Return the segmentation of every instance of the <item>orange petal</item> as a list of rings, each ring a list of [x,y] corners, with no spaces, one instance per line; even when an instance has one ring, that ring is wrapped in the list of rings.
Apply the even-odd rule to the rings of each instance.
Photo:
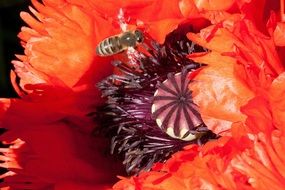
[[[160,20],[156,22],[152,22],[149,26],[147,31],[151,36],[152,37],[160,43],[163,43],[165,39],[165,36],[172,31],[177,28],[178,24],[183,20],[181,19],[166,19],[164,20]]]
[[[229,52],[233,51],[234,47],[234,44],[236,39],[232,33],[226,29],[222,28],[222,26],[220,25],[213,25],[208,27],[201,30],[199,34],[192,33],[188,33],[187,36],[190,40],[208,49],[222,53],[223,52]]]
[[[247,115],[246,123],[251,132],[256,133],[261,132],[259,131],[265,132],[269,131],[273,129],[271,113],[270,112],[270,106],[268,101],[266,97],[260,95],[255,97],[248,102],[249,103],[241,107],[241,111],[246,115]]]
[[[241,17],[233,17],[233,18],[211,26],[204,29],[197,35],[193,34],[188,34],[188,38],[207,48],[216,51],[221,52],[225,55],[226,52],[229,52],[233,54],[232,56],[236,58],[245,67],[255,67],[258,71],[257,73],[252,75],[252,77],[256,77],[256,79],[251,79],[256,81],[253,87],[251,88],[255,88],[257,86],[265,86],[271,83],[272,78],[276,77],[276,76],[284,71],[284,66],[282,65],[277,53],[275,46],[272,39],[259,32],[251,21],[244,19]],[[249,73],[249,78],[251,75]],[[261,74],[263,71],[263,75]]]
[[[283,158],[283,155],[276,148],[276,147],[275,143],[281,139],[282,138],[282,133],[280,133],[280,131],[275,130],[274,132],[273,130],[271,137],[270,136],[268,141],[265,136],[264,134],[262,138],[265,147],[266,147],[267,152],[270,157],[270,162],[271,160],[272,164],[270,164],[272,168],[276,174],[274,175],[280,175],[279,178],[285,178],[285,166]],[[285,148],[284,146],[283,148]]]
[[[239,171],[243,173],[249,177],[248,183],[256,189],[260,189],[265,190],[269,188],[278,189],[283,189],[285,184],[285,178],[277,170],[281,168],[276,169],[280,163],[281,164],[279,167],[284,167],[284,164],[276,160],[276,156],[281,153],[277,152],[274,152],[270,145],[272,141],[270,140],[272,139],[270,133],[261,133],[258,135],[256,135],[252,145],[249,149],[241,154],[236,156],[232,161],[232,165],[234,169]],[[274,135],[274,138],[278,137]]]
[[[277,46],[285,46],[285,38],[284,34],[285,30],[285,23],[281,22],[278,22],[273,34],[274,41]]]
[[[235,2],[235,0],[210,0],[212,1],[206,0],[194,0],[194,2],[198,9],[201,10],[209,11],[214,10],[226,10],[232,7]]]
[[[240,112],[240,107],[245,104],[253,95],[250,89],[249,89],[239,80],[235,77],[234,70],[235,60],[229,57],[225,56],[221,56],[220,54],[212,52],[200,57],[196,57],[192,58],[194,61],[209,64],[205,68],[201,70],[197,76],[193,79],[194,81],[190,84],[190,88],[193,92],[193,100],[198,106],[203,119],[207,126],[216,133],[219,134],[226,131],[230,129],[231,125],[236,122],[245,120],[245,116]]]
[[[154,39],[160,43],[163,43],[166,35],[176,28],[179,23],[190,15],[194,15],[198,12],[193,9],[189,10],[187,6],[182,2],[178,0],[171,1],[163,0],[158,2],[154,0],[144,1],[133,0],[123,1],[121,0],[116,2],[109,0],[99,3],[95,0],[89,0],[89,4],[86,3],[86,1],[76,1],[70,0],[69,2],[83,6],[89,9],[91,8],[96,11],[99,16],[107,20],[111,20],[113,25],[118,28],[119,21],[118,16],[120,11],[122,10],[124,14],[124,18],[125,22],[129,25],[128,28],[132,28],[134,26],[138,26],[144,28],[144,30],[150,34]]]
[[[269,92],[270,96],[270,104],[272,112],[273,117],[273,121],[276,127],[283,131],[285,130],[285,101],[283,97],[283,96],[285,93],[285,73],[282,73],[279,77],[274,80],[271,87]]]
[[[184,17],[186,17],[186,18],[196,14],[198,13],[198,9],[195,4],[193,0],[182,0],[179,2],[179,6],[180,10]]]
[[[31,9],[36,18],[33,18],[29,13],[21,13],[22,18],[30,25],[31,29],[24,27],[19,35],[20,38],[26,42],[25,47],[25,53],[27,57],[25,64],[30,66],[34,71],[42,72],[49,76],[56,76],[70,87],[74,86],[80,81],[86,84],[95,84],[94,78],[101,78],[105,76],[107,72],[111,73],[111,66],[105,62],[109,59],[103,59],[95,58],[95,43],[99,41],[99,36],[94,33],[94,25],[93,18],[78,7],[70,4],[60,8],[56,7],[53,2],[49,2],[44,5],[41,4],[36,1],[32,1],[37,10]],[[39,83],[32,77],[24,77],[21,81],[21,87],[24,88],[24,85],[29,83],[32,84]],[[102,73],[98,72],[95,74],[97,68],[101,69],[103,64],[106,70]],[[109,25],[101,23],[101,25],[106,25],[106,31]],[[93,69],[91,72],[89,68]],[[85,81],[82,81],[83,77]]]

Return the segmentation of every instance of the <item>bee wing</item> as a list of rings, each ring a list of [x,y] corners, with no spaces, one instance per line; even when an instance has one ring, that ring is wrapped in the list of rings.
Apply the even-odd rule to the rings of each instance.
[[[124,12],[122,8],[120,8],[119,11],[117,18],[118,18],[118,22],[122,31],[125,32],[127,31],[127,25],[126,20],[124,14]]]

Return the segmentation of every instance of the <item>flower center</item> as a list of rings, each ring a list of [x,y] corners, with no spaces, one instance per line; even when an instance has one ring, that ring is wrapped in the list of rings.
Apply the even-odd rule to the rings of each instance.
[[[97,117],[97,121],[101,121],[102,130],[111,138],[111,153],[121,155],[127,172],[131,174],[136,173],[142,170],[149,170],[155,162],[163,162],[173,154],[187,145],[195,143],[202,144],[206,142],[210,139],[217,138],[204,124],[198,111],[197,106],[193,103],[191,92],[188,88],[190,81],[188,74],[194,70],[200,68],[204,64],[197,63],[187,58],[187,55],[194,52],[204,52],[206,50],[190,41],[186,38],[186,33],[191,31],[191,26],[187,25],[179,28],[167,36],[163,45],[159,44],[145,34],[143,43],[139,46],[141,51],[136,51],[129,60],[130,55],[121,54],[127,56],[127,61],[116,60],[113,64],[117,69],[119,74],[114,74],[97,84],[103,95],[107,100],[105,106],[98,110]]]

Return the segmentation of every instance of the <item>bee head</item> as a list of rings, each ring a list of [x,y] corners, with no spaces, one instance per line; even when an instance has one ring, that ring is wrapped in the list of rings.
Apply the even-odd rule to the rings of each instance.
[[[135,30],[134,33],[136,37],[137,42],[139,43],[143,42],[144,39],[142,31],[138,30]]]

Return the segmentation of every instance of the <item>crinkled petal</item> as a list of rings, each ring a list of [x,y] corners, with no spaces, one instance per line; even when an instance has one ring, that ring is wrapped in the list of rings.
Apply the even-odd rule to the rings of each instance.
[[[213,130],[215,133],[220,134],[229,130],[232,124],[239,121],[244,121],[245,117],[240,111],[240,107],[245,104],[253,95],[252,91],[239,80],[234,74],[234,70],[235,60],[229,57],[220,55],[220,54],[212,52],[207,54],[200,57],[196,57],[190,58],[195,61],[207,64],[207,66],[199,72],[199,73],[193,80],[195,81],[190,84],[190,88],[193,92],[193,99],[195,103],[199,106],[199,110],[202,116],[204,122],[205,122],[209,129]]]
[[[282,73],[279,77],[274,80],[271,87],[269,93],[270,95],[269,99],[272,112],[273,121],[276,127],[283,131],[285,130],[285,101],[283,97],[285,93],[285,73]]]
[[[246,124],[251,127],[250,128],[251,132],[256,133],[260,131],[266,132],[273,129],[274,127],[272,123],[272,118],[271,114],[270,107],[268,100],[262,96],[257,96],[252,99],[244,106],[241,107],[241,112],[248,116],[246,120]]]
[[[263,190],[270,188],[278,190],[284,189],[285,183],[284,173],[281,168],[284,168],[284,163],[278,157],[283,153],[275,151],[271,143],[275,144],[276,138],[280,139],[280,137],[284,139],[284,135],[280,135],[277,131],[272,133],[272,135],[260,133],[253,142],[253,146],[249,150],[244,152],[241,154],[236,156],[232,161],[233,168],[250,177],[248,181],[254,189],[259,189]]]
[[[193,0],[195,4],[199,10],[208,11],[217,10],[226,10],[232,7],[236,0],[210,0],[212,1],[206,0]]]
[[[99,37],[96,32],[96,27],[106,25],[105,29],[111,28],[108,23],[94,23],[94,18],[79,7],[71,4],[64,4],[64,6],[56,7],[51,3],[46,3],[44,6],[35,0],[33,2],[36,9],[31,8],[32,15],[22,11],[21,16],[30,28],[23,27],[19,35],[23,42],[26,56],[21,58],[22,65],[19,61],[13,63],[17,69],[16,72],[21,79],[20,85],[24,89],[25,84],[35,84],[43,81],[49,83],[43,79],[42,75],[51,76],[55,76],[68,86],[73,87],[79,84],[92,84],[97,81],[93,79],[100,79],[111,72],[111,68],[106,59],[97,58],[95,55],[95,48]],[[94,74],[97,70],[101,71]],[[104,66],[104,70],[100,69]]]
[[[166,35],[176,28],[179,23],[185,18],[182,14],[179,7],[179,0],[175,0],[171,1],[163,0],[158,1],[154,0],[143,1],[133,0],[123,1],[125,0],[115,1],[111,0],[103,1],[93,0],[83,1],[79,1],[69,0],[69,2],[85,7],[88,9],[92,8],[103,18],[111,20],[113,25],[117,26],[121,23],[118,17],[121,9],[124,14],[124,18],[125,22],[129,25],[128,28],[130,28],[135,25],[143,28],[147,32],[156,40],[162,44]],[[156,31],[152,29],[154,28],[161,29]]]
[[[16,172],[16,178],[11,178],[5,182],[12,188],[20,184],[20,182],[16,183],[17,179],[22,180],[22,189],[27,181],[32,183],[31,186],[35,185],[38,183],[49,185],[71,181],[77,181],[86,184],[86,185],[91,184],[103,185],[110,184],[114,181],[115,176],[119,173],[115,162],[112,162],[110,158],[104,156],[105,143],[103,139],[90,137],[89,133],[80,130],[76,124],[63,121],[58,123],[37,125],[26,123],[26,130],[8,129],[10,130],[0,137],[1,139],[8,142],[10,139],[19,138],[24,142],[24,145],[17,150],[16,155],[17,162],[20,168],[15,170],[12,165],[8,165],[7,169]],[[59,188],[64,185],[62,183]]]

